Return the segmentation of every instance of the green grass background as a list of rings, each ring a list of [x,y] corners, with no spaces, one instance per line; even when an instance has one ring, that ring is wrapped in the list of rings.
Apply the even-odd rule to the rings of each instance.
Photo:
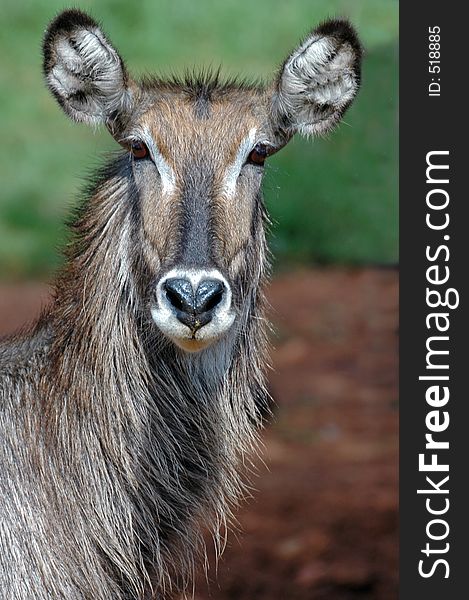
[[[310,141],[296,138],[285,149],[269,161],[264,188],[274,225],[270,241],[279,266],[294,262],[345,263],[349,264],[394,263],[397,259],[397,117],[398,5],[396,0],[263,0],[252,2],[240,0],[100,0],[75,1],[73,5],[89,11],[104,24],[104,28],[133,73],[182,71],[187,65],[223,65],[223,72],[267,79],[273,76],[278,65],[311,27],[328,16],[347,16],[355,23],[366,49],[361,92],[339,129],[326,139]],[[95,131],[68,121],[42,82],[40,49],[43,32],[50,18],[70,4],[55,0],[2,0],[0,39],[0,131],[0,278],[48,277],[61,261],[58,249],[66,237],[65,218],[78,197],[83,176],[97,165],[105,152],[116,146],[106,131]]]

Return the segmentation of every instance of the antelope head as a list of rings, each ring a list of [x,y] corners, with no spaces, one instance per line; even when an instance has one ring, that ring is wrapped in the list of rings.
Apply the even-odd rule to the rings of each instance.
[[[69,10],[58,16],[49,26],[44,43],[44,70],[47,84],[66,114],[76,121],[94,125],[103,124],[128,154],[133,183],[138,195],[138,210],[143,262],[149,274],[147,310],[155,326],[177,346],[188,352],[201,351],[227,334],[254,301],[262,278],[265,255],[265,213],[261,192],[264,163],[287,143],[296,132],[308,136],[324,135],[337,124],[357,93],[360,80],[361,48],[355,32],[346,21],[331,20],[314,29],[287,58],[272,83],[260,86],[234,81],[222,83],[217,76],[202,75],[180,80],[143,79],[139,82],[130,76],[120,56],[96,22],[81,11]]]

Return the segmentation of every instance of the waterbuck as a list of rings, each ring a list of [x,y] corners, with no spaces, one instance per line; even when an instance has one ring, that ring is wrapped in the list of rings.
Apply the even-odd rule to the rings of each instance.
[[[66,263],[56,283],[54,300],[31,329],[6,340],[0,345],[1,394],[0,399],[0,579],[1,597],[10,600],[110,600],[168,598],[189,588],[195,558],[203,546],[203,529],[210,529],[219,545],[232,507],[243,494],[243,464],[255,447],[265,403],[266,324],[262,289],[267,269],[265,229],[267,217],[261,194],[264,161],[296,134],[321,135],[337,124],[359,87],[361,51],[355,32],[346,21],[328,21],[314,30],[286,60],[273,84],[259,86],[202,73],[181,79],[132,79],[116,50],[93,19],[78,10],[67,10],[51,22],[44,39],[44,71],[47,85],[67,115],[76,121],[105,126],[124,150],[98,174],[75,220]]]

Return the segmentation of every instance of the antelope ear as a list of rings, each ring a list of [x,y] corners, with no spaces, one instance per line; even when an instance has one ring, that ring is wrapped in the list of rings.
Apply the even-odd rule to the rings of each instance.
[[[129,79],[123,62],[96,22],[86,14],[78,10],[68,10],[63,12],[50,23],[45,35],[43,45],[43,67],[47,85],[67,115],[76,121],[92,124],[106,124],[112,132],[115,124],[121,120],[129,110],[131,102],[131,92],[129,88]]]
[[[362,51],[360,43],[354,29],[347,21],[332,20],[324,23],[310,33],[304,41],[286,60],[282,67],[276,82],[273,98],[273,112],[274,124],[287,139],[297,132],[307,136],[327,133],[339,122],[342,116],[353,100],[359,88]]]

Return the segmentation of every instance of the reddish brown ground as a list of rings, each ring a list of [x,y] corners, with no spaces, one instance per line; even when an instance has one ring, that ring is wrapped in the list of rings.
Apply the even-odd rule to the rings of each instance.
[[[216,575],[211,571],[209,591],[202,575],[199,579],[196,600],[385,600],[397,598],[397,306],[398,284],[396,271],[340,269],[297,272],[280,276],[273,282],[269,294],[275,331],[271,391],[278,405],[273,423],[264,434],[265,448],[263,456],[268,468],[260,466],[260,476],[256,479],[254,496],[239,513],[240,534],[229,536],[229,543]],[[33,286],[0,287],[0,333],[13,329],[36,311],[43,289]]]

